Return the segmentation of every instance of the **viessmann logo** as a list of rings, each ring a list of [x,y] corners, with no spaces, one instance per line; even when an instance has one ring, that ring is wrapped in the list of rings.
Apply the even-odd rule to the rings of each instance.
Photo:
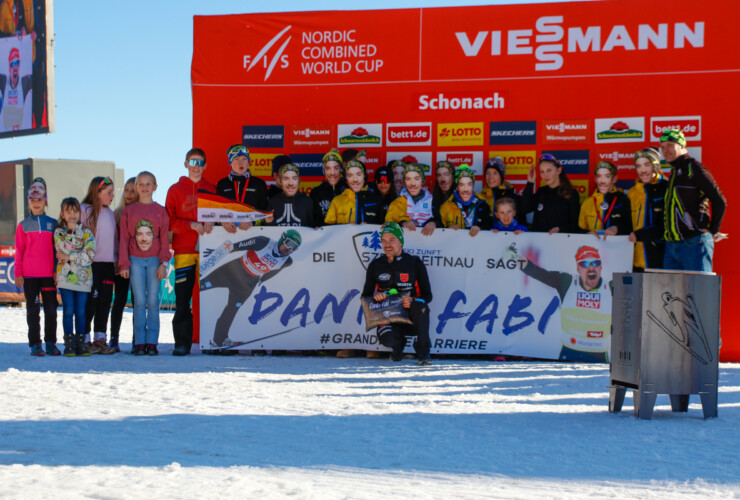
[[[508,56],[524,55],[535,56],[535,71],[551,71],[561,69],[565,62],[564,53],[591,52],[600,52],[608,54],[615,49],[630,51],[639,51],[671,48],[682,49],[690,47],[699,48],[704,47],[705,22],[700,21],[689,24],[684,22],[629,25],[595,26],[564,26],[564,16],[544,16],[536,19],[533,29],[522,29],[481,31],[470,33],[463,31],[454,33],[459,45],[466,57],[510,55]]]
[[[292,126],[291,131],[291,142],[293,147],[317,147],[328,148],[332,143],[332,128],[328,126],[315,125],[317,126]]]
[[[590,130],[590,122],[586,120],[561,120],[557,121],[543,121],[542,127],[543,129],[543,142],[553,144],[572,144],[589,143],[591,135]]]

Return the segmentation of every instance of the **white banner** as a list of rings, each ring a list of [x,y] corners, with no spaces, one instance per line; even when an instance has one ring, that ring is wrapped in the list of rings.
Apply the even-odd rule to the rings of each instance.
[[[598,239],[593,235],[481,233],[471,238],[467,231],[437,230],[429,238],[406,230],[404,251],[421,258],[427,267],[434,297],[430,305],[431,353],[498,353],[552,359],[602,359],[609,349],[612,273],[631,271],[633,245],[623,236]],[[360,300],[368,262],[381,255],[379,225],[339,225],[319,229],[270,227],[229,234],[219,227],[200,238],[201,260],[201,348],[215,348],[308,350],[353,348],[388,350],[378,344],[374,329],[366,333]],[[289,256],[285,246],[278,248],[278,241],[287,229],[299,231],[302,240],[299,247]]]

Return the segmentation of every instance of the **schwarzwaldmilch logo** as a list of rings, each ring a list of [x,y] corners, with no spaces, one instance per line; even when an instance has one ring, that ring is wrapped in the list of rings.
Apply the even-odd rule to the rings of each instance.
[[[644,117],[636,117],[632,118],[595,119],[596,142],[640,142],[644,140]]]
[[[339,137],[339,145],[358,145],[362,144],[367,145],[380,145],[381,141],[381,137],[372,134],[364,127],[360,126],[353,129],[350,134]]]

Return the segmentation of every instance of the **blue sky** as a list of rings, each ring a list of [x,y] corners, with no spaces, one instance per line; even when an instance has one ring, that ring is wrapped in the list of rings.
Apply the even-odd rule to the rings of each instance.
[[[192,109],[190,79],[192,51],[192,19],[194,15],[205,15],[320,10],[345,10],[353,8],[345,1],[330,0],[315,2],[276,0],[265,2],[225,0],[208,2],[187,0],[172,2],[134,0],[123,2],[70,0],[54,2],[56,133],[0,140],[3,161],[31,157],[113,161],[130,177],[142,170],[149,170],[157,174],[159,187],[154,199],[163,203],[168,187],[186,172],[183,166],[184,153],[192,146]],[[451,1],[377,0],[355,4],[364,8],[397,8],[506,3],[530,3],[526,1]],[[86,186],[89,179],[79,179]]]

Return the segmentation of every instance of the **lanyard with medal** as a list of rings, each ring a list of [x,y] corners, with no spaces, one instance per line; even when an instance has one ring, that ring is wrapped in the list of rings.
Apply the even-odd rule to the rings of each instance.
[[[249,182],[251,180],[251,176],[247,177],[244,188],[243,189],[240,197],[238,193],[239,193],[238,188],[238,180],[234,180],[234,182],[235,194],[237,198],[236,200],[240,203],[244,204],[244,200],[246,196],[246,193]]]
[[[598,219],[601,223],[602,229],[606,229],[606,222],[608,221],[615,204],[616,200],[616,195],[609,205],[605,200],[598,206],[595,198],[593,199],[596,210],[596,214]],[[602,212],[608,209],[608,210],[602,218]],[[599,213],[599,207],[602,210]]]

